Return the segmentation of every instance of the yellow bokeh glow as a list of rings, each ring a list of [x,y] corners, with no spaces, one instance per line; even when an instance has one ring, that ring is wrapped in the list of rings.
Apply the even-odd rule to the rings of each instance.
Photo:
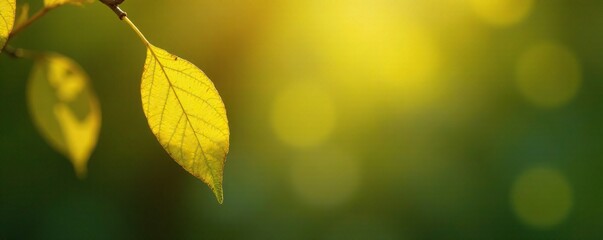
[[[536,46],[528,50],[520,59],[517,65],[517,85],[520,92],[528,101],[537,106],[547,108],[559,107],[569,102],[577,93],[581,85],[581,67],[576,57],[567,49],[561,45],[549,43],[546,43]]]
[[[325,1],[311,0],[302,2],[290,1],[283,4],[283,11],[278,13],[278,21],[271,22],[270,31],[266,31],[266,40],[255,50],[260,57],[253,64],[261,64],[265,71],[263,79],[273,79],[280,83],[288,79],[308,78],[308,72],[310,78],[333,87],[333,97],[339,104],[337,110],[343,115],[354,115],[346,120],[362,122],[370,121],[379,107],[391,108],[398,113],[421,112],[437,104],[446,88],[442,86],[440,72],[445,62],[445,52],[434,23],[415,17],[413,7],[418,4],[408,1],[371,0],[348,1],[343,0]]]
[[[437,93],[437,84],[433,81],[441,62],[440,51],[432,32],[429,27],[415,19],[403,17],[408,14],[401,10],[406,8],[406,4],[387,1],[334,1],[325,6],[331,14],[320,14],[315,21],[319,21],[322,28],[314,37],[328,40],[322,42],[327,61],[340,74],[333,77],[343,85],[356,87],[355,93],[364,101],[371,98],[393,100],[395,105],[401,106],[403,110],[415,109],[423,107],[431,102]],[[375,90],[367,85],[378,86]]]
[[[564,176],[558,171],[554,169],[543,167],[531,169],[522,174],[515,182],[511,191],[511,202],[513,209],[520,220],[526,224],[536,228],[550,228],[560,223],[566,218],[570,211],[572,204],[572,191],[571,187]]]
[[[357,158],[347,153],[335,150],[321,152],[306,156],[298,159],[294,159],[291,166],[291,181],[295,192],[304,202],[310,205],[318,207],[334,207],[344,203],[350,199],[356,191],[360,182],[360,164]]]
[[[278,138],[284,142],[294,147],[305,148],[315,146],[324,142],[330,135],[333,130],[335,124],[336,116],[334,104],[330,95],[318,85],[313,85],[309,83],[297,83],[291,85],[279,93],[275,99],[272,111],[272,123],[273,129]]]
[[[470,0],[474,12],[484,21],[489,24],[497,26],[509,26],[521,22],[530,12],[534,4],[534,0]]]

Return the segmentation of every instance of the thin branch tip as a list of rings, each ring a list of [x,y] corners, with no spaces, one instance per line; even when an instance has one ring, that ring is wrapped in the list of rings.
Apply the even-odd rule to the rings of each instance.
[[[119,5],[123,3],[126,0],[98,0],[100,1],[107,6],[113,11],[114,11],[120,20],[123,20],[127,15],[127,13],[121,9],[120,10]]]

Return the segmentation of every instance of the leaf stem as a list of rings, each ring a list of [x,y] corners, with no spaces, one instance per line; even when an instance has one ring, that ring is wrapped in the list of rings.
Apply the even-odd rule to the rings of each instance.
[[[40,10],[31,17],[24,22],[15,27],[11,32],[8,38],[10,41],[10,38],[14,36],[29,26],[40,18],[44,16],[46,13],[55,8],[57,7],[55,6],[51,6],[53,7],[45,7]]]
[[[126,22],[137,34],[145,45],[145,46],[150,47],[151,44],[150,43],[143,34],[130,19],[126,16],[121,19]]]
[[[120,20],[125,21],[134,31],[139,37],[147,48],[150,48],[151,45],[144,35],[131,20],[127,17],[127,13],[118,7],[118,6],[126,0],[99,0],[107,6],[116,13]]]

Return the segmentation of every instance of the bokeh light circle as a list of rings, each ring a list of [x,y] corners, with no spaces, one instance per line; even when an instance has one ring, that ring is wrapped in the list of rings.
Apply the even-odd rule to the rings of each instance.
[[[334,129],[336,117],[335,107],[331,96],[323,89],[317,85],[313,85],[309,83],[297,83],[291,85],[279,93],[274,102],[272,113],[272,124],[275,134],[284,142],[294,147],[305,148],[315,146],[324,142]]]
[[[521,22],[530,12],[534,4],[534,0],[470,0],[474,12],[484,21],[489,24],[496,26],[509,26]]]
[[[528,170],[518,177],[512,187],[511,194],[511,203],[516,215],[521,221],[530,226],[543,229],[552,227],[562,222],[569,215],[572,205],[573,199],[571,187],[564,175],[557,170],[545,167],[539,167]]]
[[[577,59],[572,52],[560,45],[551,43],[545,43],[533,47],[523,54],[517,65],[517,75],[516,82],[519,90],[524,97],[530,102],[538,107],[549,108],[559,107],[564,105],[570,101],[577,93],[581,85],[582,79],[581,67]]]
[[[351,199],[358,187],[360,182],[361,174],[360,161],[354,156],[345,152],[334,150],[320,152],[293,160],[291,167],[291,182],[294,190],[301,200],[309,205],[320,207],[334,207],[342,204]]]

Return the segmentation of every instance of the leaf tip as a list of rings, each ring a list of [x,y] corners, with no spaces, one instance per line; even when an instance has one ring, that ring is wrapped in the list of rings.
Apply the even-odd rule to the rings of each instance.
[[[87,166],[88,158],[78,158],[70,157],[70,159],[72,163],[77,177],[81,180],[85,179],[87,175]]]
[[[84,180],[87,176],[87,168],[84,164],[84,166],[78,166],[74,165],[75,172],[78,179],[80,180]]]
[[[212,190],[219,204],[223,204],[224,197],[223,194],[223,190],[221,185],[214,187]]]

